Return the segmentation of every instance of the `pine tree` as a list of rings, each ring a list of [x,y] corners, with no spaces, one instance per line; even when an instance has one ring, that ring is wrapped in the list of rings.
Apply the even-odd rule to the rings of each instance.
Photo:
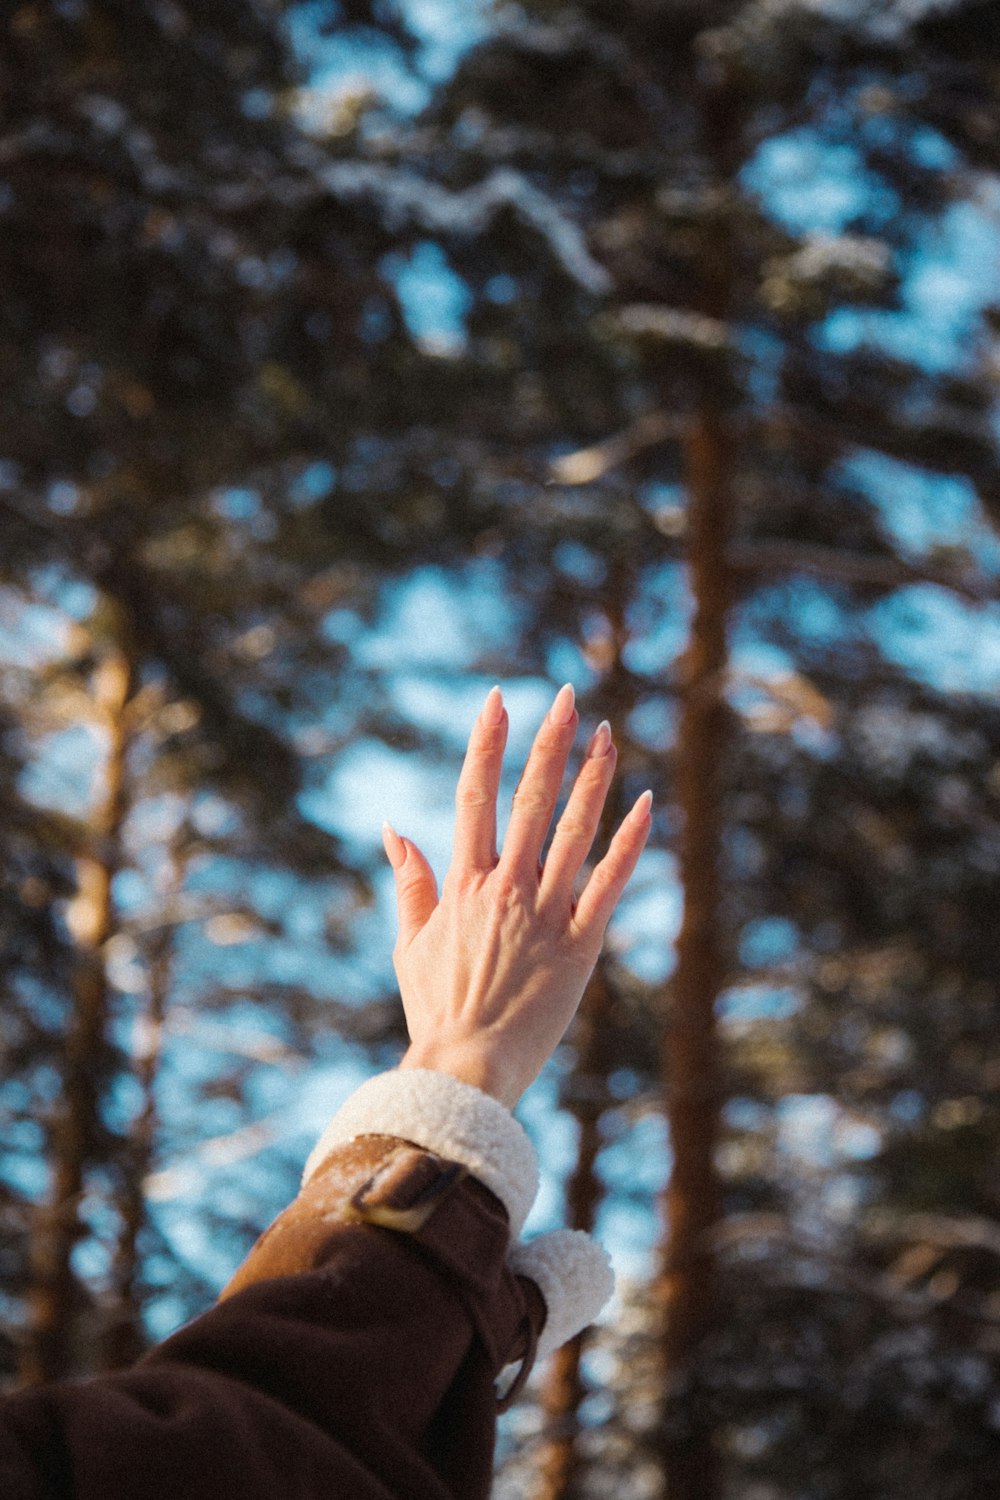
[[[967,168],[992,166],[991,19],[982,5],[952,6],[944,16],[884,4],[848,13],[792,4],[540,7],[504,12],[489,39],[470,54],[425,124],[425,158],[463,182],[504,169],[547,197],[549,223],[566,222],[605,275],[582,275],[521,226],[475,240],[466,228],[441,239],[470,291],[469,356],[491,380],[502,358],[512,375],[512,398],[500,413],[473,411],[483,470],[517,445],[519,481],[526,471],[586,488],[560,513],[567,540],[579,538],[583,513],[603,509],[611,534],[620,511],[619,474],[647,495],[680,493],[687,519],[664,505],[660,524],[684,538],[693,566],[705,555],[697,511],[702,487],[726,497],[710,542],[731,538],[715,564],[734,630],[783,622],[782,644],[803,669],[766,685],[770,719],[788,731],[837,713],[812,681],[796,615],[809,578],[834,618],[857,619],[869,603],[924,578],[965,597],[985,597],[993,587],[969,558],[907,555],[858,476],[859,451],[967,481],[990,508],[997,469],[989,381],[973,361],[937,369],[892,348],[893,312],[902,306],[910,264],[953,200],[970,192]],[[683,1350],[667,1336],[672,1387],[682,1398],[664,1416],[666,1481],[670,1494],[714,1492],[715,1457],[724,1454],[720,1403],[705,1372],[713,1344],[703,1321]],[[705,828],[725,829],[726,897],[710,882],[704,1024],[740,976],[734,956],[744,890],[757,871],[738,862],[733,799],[745,796],[769,818],[780,788],[763,797],[733,780],[747,765],[740,735],[705,813]],[[767,201],[777,183],[765,148],[797,131],[820,151],[849,145],[860,185],[834,233],[791,227]],[[767,1091],[762,1062],[789,1087],[796,1065],[792,1041],[782,1048],[727,1049],[719,1087]],[[790,1211],[794,1187],[781,1161],[726,1180],[717,1199],[727,1214],[754,1200]],[[764,713],[733,677],[712,681],[721,726],[734,713],[763,728]],[[542,632],[573,632],[573,612],[561,594],[539,605]],[[716,864],[711,834],[687,872],[688,902]],[[553,507],[527,484],[522,535]],[[709,1209],[716,1197],[710,1148],[693,1197]],[[699,743],[690,722],[681,733],[679,764]],[[466,144],[459,166],[440,147],[459,133]],[[685,783],[704,793],[708,768],[701,748],[698,776]],[[780,861],[779,818],[767,835]],[[715,648],[714,667],[726,664],[725,641]],[[519,574],[523,593],[535,585],[531,571]],[[740,1132],[725,1127],[730,1157]],[[740,1468],[735,1447],[724,1468]]]
[[[288,936],[257,898],[262,870],[295,886],[302,906],[326,893],[332,942],[367,895],[366,871],[300,810],[316,755],[357,733],[402,738],[408,727],[378,693],[367,704],[341,644],[323,633],[332,606],[370,618],[383,580],[434,548],[427,530],[427,459],[378,394],[421,363],[378,260],[395,241],[366,198],[350,210],[322,178],[333,154],[303,133],[292,108],[300,76],[278,8],[107,4],[24,5],[6,16],[2,37],[4,273],[9,292],[0,319],[0,346],[12,377],[5,403],[2,577],[17,623],[46,608],[52,636],[35,672],[34,718],[11,700],[22,754],[36,758],[32,806],[16,801],[9,843],[25,845],[10,919],[21,936],[5,1102],[12,1131],[26,1114],[48,1119],[49,1201],[29,1236],[25,1221],[45,1191],[9,1187],[20,1255],[9,1319],[31,1379],[88,1368],[106,1319],[136,1327],[136,1310],[120,1305],[137,1278],[134,1242],[157,1234],[138,1202],[156,1147],[133,1150],[132,1126],[148,1131],[153,1079],[143,1045],[142,992],[162,986],[169,915],[161,911],[151,948],[131,932],[174,854],[143,847],[142,827],[158,797],[187,808],[193,830],[178,908],[193,905],[221,966],[199,1003],[233,1009],[246,998],[225,984],[225,947],[250,935]],[[59,694],[74,699],[103,747],[79,818],[60,816],[59,797],[45,782]],[[323,990],[269,980],[265,964],[254,988],[299,1050],[317,1046]],[[193,888],[209,861],[238,873],[245,889],[198,902]],[[347,1035],[361,1033],[346,1005],[321,1011]],[[56,908],[43,946],[38,903],[66,899],[65,916]],[[62,1078],[61,1103],[37,1091],[49,1066]],[[80,1274],[73,1266],[105,1264],[118,1237],[118,1269]],[[238,1102],[250,1081],[246,1059],[229,1081]],[[128,953],[138,993],[115,983]],[[171,1148],[177,1131],[161,1120],[158,1146]],[[337,141],[344,170],[358,135]],[[192,982],[175,964],[174,987]],[[113,894],[131,880],[125,905]]]

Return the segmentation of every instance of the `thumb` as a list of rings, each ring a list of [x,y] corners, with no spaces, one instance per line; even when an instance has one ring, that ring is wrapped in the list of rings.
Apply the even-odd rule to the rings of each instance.
[[[414,843],[403,838],[386,821],[382,831],[386,853],[395,874],[399,929],[399,945],[405,947],[425,924],[438,902],[437,882],[428,861]]]

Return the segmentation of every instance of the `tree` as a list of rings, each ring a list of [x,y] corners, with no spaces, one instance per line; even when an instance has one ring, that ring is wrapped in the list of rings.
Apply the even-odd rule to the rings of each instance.
[[[519,445],[519,473],[533,450],[536,474],[586,486],[586,505],[617,514],[616,469],[651,496],[683,485],[691,561],[707,555],[696,514],[703,489],[725,495],[721,524],[733,537],[715,569],[736,584],[732,630],[759,625],[771,579],[816,577],[834,615],[856,620],[871,601],[925,578],[970,598],[992,589],[971,559],[906,556],[869,488],[859,484],[859,452],[965,479],[991,507],[995,472],[990,383],[960,351],[939,369],[892,349],[893,319],[871,319],[864,309],[903,310],[910,264],[955,196],[969,192],[968,169],[996,165],[984,145],[990,103],[988,27],[981,56],[972,55],[967,38],[985,13],[977,4],[926,19],[891,5],[844,17],[805,6],[669,4],[651,8],[536,8],[510,13],[466,60],[429,119],[439,141],[460,129],[470,144],[455,175],[521,171],[582,234],[608,280],[576,285],[554,258],[540,262],[494,236],[485,244],[454,234],[445,247],[472,293],[466,326],[483,366],[506,340],[524,395],[483,427],[483,446]],[[833,234],[790,225],[769,202],[768,142],[810,140],[819,153],[849,141],[860,186]],[[689,1397],[665,1417],[667,1486],[670,1494],[710,1493],[711,1451],[691,1441],[692,1427],[718,1425],[718,1404],[694,1375],[707,1353],[704,1322],[690,1341],[666,1337],[673,1389]],[[725,904],[709,884],[709,935],[700,964],[702,1025],[740,973],[720,961],[737,936],[741,891],[756,870],[729,865]],[[705,813],[706,842],[688,866],[687,901],[716,864],[709,829],[722,822],[728,847],[739,848],[730,802],[740,791],[730,767]],[[764,689],[791,702],[771,716],[787,725],[837,712],[803,672]],[[725,1209],[761,1191],[785,1202],[779,1181],[725,1185]],[[784,650],[806,661],[790,592],[781,611]],[[714,1152],[707,1150],[692,1198],[712,1208]],[[731,678],[728,711],[759,713]],[[701,742],[690,721],[682,732],[677,764]],[[709,1299],[705,1275],[680,1314]],[[728,1089],[748,1065],[727,1056]],[[791,1056],[771,1057],[789,1082]],[[705,790],[705,750],[694,788]],[[759,808],[769,818],[776,791]],[[664,526],[684,528],[667,510]]]
[[[312,757],[358,730],[398,737],[404,727],[391,707],[363,703],[339,642],[323,635],[330,606],[370,615],[385,573],[411,565],[427,518],[413,483],[422,455],[366,435],[365,404],[384,426],[384,403],[371,395],[419,361],[401,320],[391,321],[391,284],[377,262],[390,237],[365,203],[348,216],[314,174],[328,157],[305,137],[289,110],[298,78],[279,13],[240,3],[219,8],[108,4],[22,7],[8,15],[3,36],[5,274],[9,280],[0,338],[12,381],[5,412],[3,584],[18,621],[45,602],[52,622],[32,718],[13,700],[12,753],[36,757],[34,795],[15,825],[37,868],[58,864],[59,884],[25,875],[28,900],[73,897],[52,915],[52,951],[22,944],[16,993],[27,1035],[6,1089],[12,1129],[26,1113],[49,1116],[50,1203],[33,1233],[33,1271],[17,1271],[35,1313],[24,1371],[32,1379],[87,1367],[79,1319],[98,1317],[72,1264],[121,1227],[120,1249],[139,1234],[137,1191],[151,1151],[132,1151],[129,1131],[148,1117],[151,1077],[142,1046],[142,996],[113,984],[114,953],[130,952],[141,972],[145,949],[130,932],[176,852],[143,849],[142,820],[158,797],[183,806],[196,836],[187,840],[185,878],[204,881],[207,859],[247,881],[247,889],[201,900],[202,926],[214,948],[287,926],[264,913],[250,873],[263,868],[330,904],[329,938],[366,893],[365,871],[300,811]],[[59,797],[42,782],[64,707],[95,724],[97,788],[75,817],[57,817]],[[320,991],[270,980],[262,963],[259,983],[297,1041],[314,1047]],[[163,982],[163,911],[147,966],[150,992]],[[42,1057],[62,1078],[52,1106],[35,1091]],[[396,447],[406,470],[397,503],[384,497]],[[235,1007],[222,971],[195,990]],[[371,337],[372,298],[379,294],[391,337]],[[80,1219],[88,1192],[105,1222],[96,1233]],[[29,903],[14,920],[25,934],[41,927]],[[39,1189],[12,1198],[20,1219]],[[136,1274],[120,1267],[117,1297]],[[241,1098],[247,1070],[230,1084]],[[128,902],[113,893],[131,879]],[[349,476],[333,500],[339,468]]]

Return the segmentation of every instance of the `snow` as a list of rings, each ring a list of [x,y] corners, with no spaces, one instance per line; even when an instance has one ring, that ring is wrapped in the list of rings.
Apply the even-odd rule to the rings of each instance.
[[[522,174],[504,166],[470,188],[457,192],[429,182],[411,170],[377,163],[337,161],[319,169],[318,177],[331,194],[342,201],[370,198],[378,204],[388,229],[397,230],[408,224],[416,224],[430,232],[475,235],[483,232],[500,212],[509,208],[546,239],[552,253],[570,278],[595,295],[609,292],[612,283],[604,267],[592,257],[580,230],[547,196],[533,187]]]

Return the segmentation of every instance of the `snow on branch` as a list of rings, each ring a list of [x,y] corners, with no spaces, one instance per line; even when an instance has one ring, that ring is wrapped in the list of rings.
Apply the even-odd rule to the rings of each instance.
[[[859,0],[815,0],[805,0],[805,8],[864,31],[874,38],[892,41],[902,40],[911,28],[932,17],[956,8],[962,0]]]
[[[611,288],[611,278],[603,266],[592,257],[581,230],[543,193],[534,188],[520,173],[508,168],[499,168],[475,186],[457,192],[429,182],[414,172],[373,163],[337,162],[322,168],[318,175],[324,186],[340,201],[371,199],[380,207],[386,227],[395,230],[414,223],[432,232],[471,236],[482,232],[499,212],[508,208],[544,238],[554,256],[570,279],[594,294],[606,294]]]
[[[574,54],[588,54],[596,62],[614,70],[622,77],[634,80],[635,70],[630,61],[628,51],[621,38],[600,28],[573,8],[547,22],[526,13],[520,6],[506,6],[499,11],[493,30],[494,41],[507,43],[521,51],[547,57],[564,57]]]
[[[743,11],[737,24],[746,39],[800,16],[819,18],[846,29],[882,42],[899,43],[904,41],[910,31],[924,21],[957,8],[964,0],[758,0]]]
[[[892,260],[890,247],[882,241],[867,236],[847,235],[836,236],[816,233],[806,236],[802,244],[788,259],[786,267],[790,274],[802,279],[817,280],[833,275],[846,275],[865,281],[876,283],[885,277],[891,268]]]
[[[707,352],[719,352],[731,347],[731,334],[729,326],[723,321],[686,309],[665,307],[655,304],[633,304],[622,309],[618,321],[623,331],[634,336],[654,339],[668,344],[693,346]]]
[[[728,563],[735,573],[752,577],[772,573],[800,573],[887,592],[904,587],[925,584],[941,587],[976,605],[994,604],[1000,597],[1000,585],[996,579],[975,571],[935,567],[932,561],[913,562],[897,557],[870,557],[819,545],[780,540],[747,542],[734,548]]]
[[[647,449],[683,435],[687,421],[686,417],[661,411],[642,414],[625,431],[611,436],[599,443],[562,455],[551,463],[547,482],[570,486],[594,483]]]
[[[773,258],[765,264],[761,290],[762,301],[776,312],[806,310],[819,299],[864,300],[884,293],[893,278],[893,262],[891,248],[882,241],[869,236],[809,234],[791,254]]]

